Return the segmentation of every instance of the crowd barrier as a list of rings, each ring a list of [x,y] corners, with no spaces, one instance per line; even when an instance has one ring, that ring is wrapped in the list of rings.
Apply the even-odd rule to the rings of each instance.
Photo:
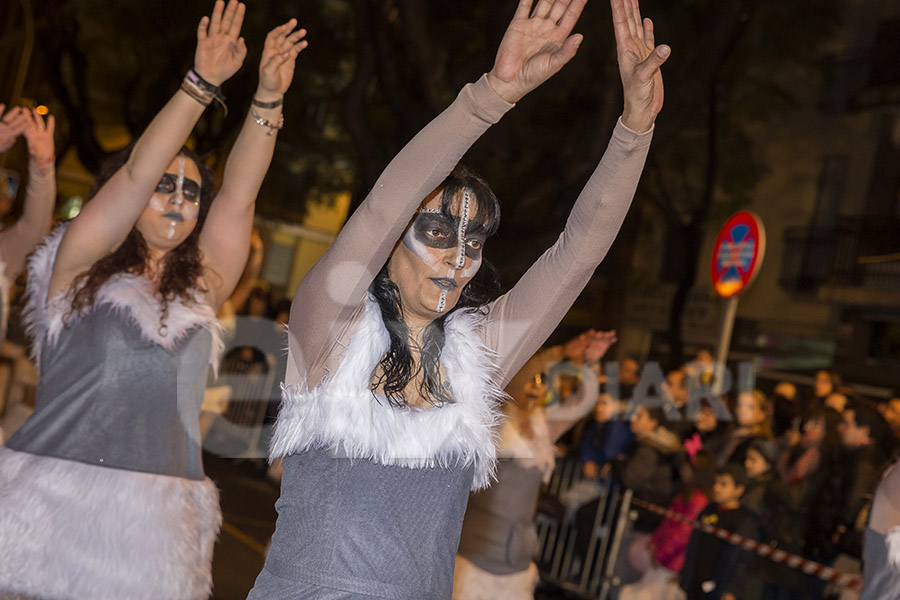
[[[536,560],[544,586],[561,589],[570,597],[594,600],[608,600],[622,583],[617,576],[616,564],[625,550],[623,541],[632,529],[638,510],[676,519],[758,555],[839,587],[854,591],[862,590],[862,578],[739,535],[677,514],[664,507],[635,498],[631,490],[619,488],[610,477],[596,485],[581,479],[579,461],[572,456],[559,461],[549,483],[544,486],[535,520],[540,544]]]

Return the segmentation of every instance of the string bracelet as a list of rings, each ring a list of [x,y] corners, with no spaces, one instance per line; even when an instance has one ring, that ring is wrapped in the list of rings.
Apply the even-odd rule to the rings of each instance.
[[[202,105],[207,106],[213,101],[218,102],[227,117],[228,111],[224,96],[221,91],[221,88],[207,81],[198,74],[191,68],[185,76],[180,89],[186,93]]]

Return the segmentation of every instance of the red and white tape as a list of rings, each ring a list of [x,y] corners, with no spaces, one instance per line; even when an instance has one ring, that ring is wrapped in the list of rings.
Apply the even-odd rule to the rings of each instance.
[[[844,573],[822,564],[784,551],[771,546],[726,530],[710,525],[706,525],[665,508],[633,497],[631,503],[636,506],[657,514],[688,524],[693,528],[715,536],[731,544],[740,546],[746,550],[809,575],[851,590],[862,590],[863,579],[857,575]]]

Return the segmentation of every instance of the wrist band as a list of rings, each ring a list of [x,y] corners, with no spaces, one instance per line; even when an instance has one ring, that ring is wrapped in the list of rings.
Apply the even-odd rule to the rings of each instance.
[[[277,131],[283,128],[284,122],[284,117],[282,114],[277,124],[270,121],[262,117],[251,108],[250,113],[251,116],[258,125],[269,128],[267,135],[273,135]]]
[[[228,112],[225,102],[225,98],[221,91],[221,88],[207,81],[192,69],[190,69],[185,76],[181,86],[182,91],[183,91],[203,105],[208,106],[214,99],[221,105],[226,116]]]
[[[274,101],[268,102],[262,102],[253,97],[251,101],[252,105],[261,108],[266,109],[270,109],[275,108],[283,104],[283,98]]]
[[[36,162],[34,166],[40,169],[42,169],[54,163],[56,158],[52,155],[44,159],[39,162]]]

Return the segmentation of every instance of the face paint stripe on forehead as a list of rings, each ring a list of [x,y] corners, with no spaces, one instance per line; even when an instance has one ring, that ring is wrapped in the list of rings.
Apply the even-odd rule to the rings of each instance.
[[[458,229],[458,246],[456,268],[461,269],[465,265],[466,253],[466,233],[469,221],[470,196],[468,190],[464,191],[461,214]]]
[[[183,203],[184,194],[183,190],[185,175],[185,158],[182,156],[178,156],[178,176],[176,180],[176,202]]]

